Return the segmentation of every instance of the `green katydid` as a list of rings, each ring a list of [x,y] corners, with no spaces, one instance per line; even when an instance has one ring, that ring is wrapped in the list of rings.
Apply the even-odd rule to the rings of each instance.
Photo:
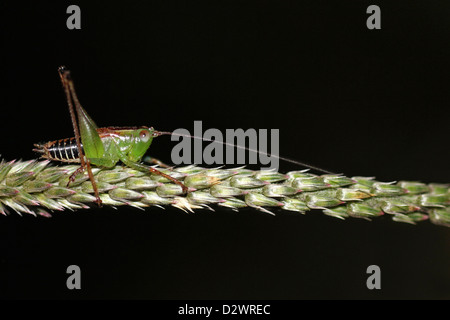
[[[35,151],[41,153],[43,158],[70,163],[80,163],[81,165],[69,178],[68,185],[75,180],[76,176],[86,170],[91,181],[98,205],[101,205],[98,189],[92,173],[91,165],[108,168],[112,168],[120,161],[130,168],[140,171],[153,173],[164,177],[181,186],[185,194],[190,190],[180,181],[152,167],[144,165],[140,161],[150,146],[154,137],[162,135],[177,135],[214,142],[207,138],[169,132],[157,131],[150,127],[143,126],[139,127],[109,127],[99,128],[81,105],[78,99],[70,72],[62,65],[58,70],[67,101],[75,136],[70,138],[51,141],[44,144],[35,144]],[[332,172],[297,161],[275,155],[270,155],[285,161],[327,173]],[[267,155],[268,153],[241,146],[219,141],[215,141],[230,146]],[[152,158],[152,162],[165,167],[160,161]]]
[[[86,170],[93,186],[97,204],[102,205],[90,165],[109,168],[114,166],[120,161],[127,166],[139,171],[149,172],[163,176],[181,186],[184,192],[188,192],[188,188],[183,183],[152,167],[147,166],[139,162],[151,145],[153,138],[162,134],[151,127],[111,127],[99,128],[83,108],[78,100],[69,70],[62,66],[58,70],[65,93],[74,130],[75,137],[51,141],[44,144],[35,144],[35,151],[42,153],[42,158],[64,162],[80,163],[81,167],[70,176],[68,185],[73,182],[78,174]],[[155,159],[155,163],[161,164]]]

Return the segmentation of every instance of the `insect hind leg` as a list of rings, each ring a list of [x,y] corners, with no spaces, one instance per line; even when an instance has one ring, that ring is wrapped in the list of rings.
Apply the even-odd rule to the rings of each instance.
[[[102,207],[102,201],[100,198],[98,188],[92,171],[90,162],[87,158],[82,165],[78,168],[70,175],[68,180],[67,187],[76,180],[77,175],[78,175],[82,173],[86,170],[87,172],[93,188],[95,197],[96,199],[94,202],[100,207]]]
[[[78,168],[70,175],[68,180],[69,180],[66,187],[67,187],[76,180],[76,176],[84,172],[86,168],[86,166],[81,166]]]
[[[91,182],[94,190],[94,192],[96,199],[95,201],[99,207],[102,207],[102,202],[100,198],[99,193],[97,186],[97,184],[94,178],[94,176],[92,172],[90,161],[91,160],[87,159],[85,161],[85,165]]]

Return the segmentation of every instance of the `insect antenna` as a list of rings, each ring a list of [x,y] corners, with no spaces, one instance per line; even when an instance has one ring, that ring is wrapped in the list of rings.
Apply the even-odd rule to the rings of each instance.
[[[257,153],[257,154],[261,154],[269,157],[273,157],[283,161],[314,170],[320,172],[328,174],[335,174],[335,173],[325,169],[302,162],[281,156],[272,154],[262,151],[247,147],[227,142],[216,140],[206,138],[187,134],[177,133],[166,131],[156,131],[155,129],[154,136],[168,135],[179,136],[206,141],[220,143],[220,144],[233,147],[244,150]]]

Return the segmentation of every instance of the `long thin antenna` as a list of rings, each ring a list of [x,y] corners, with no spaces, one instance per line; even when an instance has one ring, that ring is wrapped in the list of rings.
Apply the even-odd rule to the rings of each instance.
[[[215,142],[228,146],[234,147],[240,149],[265,155],[269,157],[273,157],[281,160],[287,162],[301,166],[305,167],[321,172],[328,174],[336,174],[332,172],[303,162],[276,155],[270,154],[266,152],[257,150],[243,146],[221,141],[196,136],[187,134],[175,133],[171,132],[159,131],[155,131],[154,134],[155,136],[168,135],[180,136],[190,138],[202,140],[202,141]]]

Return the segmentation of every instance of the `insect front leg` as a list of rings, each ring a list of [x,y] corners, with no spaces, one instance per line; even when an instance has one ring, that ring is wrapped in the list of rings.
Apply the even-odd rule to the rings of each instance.
[[[172,168],[172,167],[164,163],[158,159],[148,156],[149,157],[145,157],[144,162],[154,164],[164,168]]]
[[[184,193],[188,193],[189,189],[180,181],[160,171],[156,169],[151,167],[147,167],[148,170],[152,173],[162,176],[179,185],[182,187]]]
[[[120,154],[120,160],[127,166],[133,169],[143,172],[149,172],[162,176],[175,183],[181,186],[183,190],[184,193],[188,193],[189,189],[180,181],[156,169],[151,167],[149,167],[143,164],[134,162],[125,157],[123,154]]]

